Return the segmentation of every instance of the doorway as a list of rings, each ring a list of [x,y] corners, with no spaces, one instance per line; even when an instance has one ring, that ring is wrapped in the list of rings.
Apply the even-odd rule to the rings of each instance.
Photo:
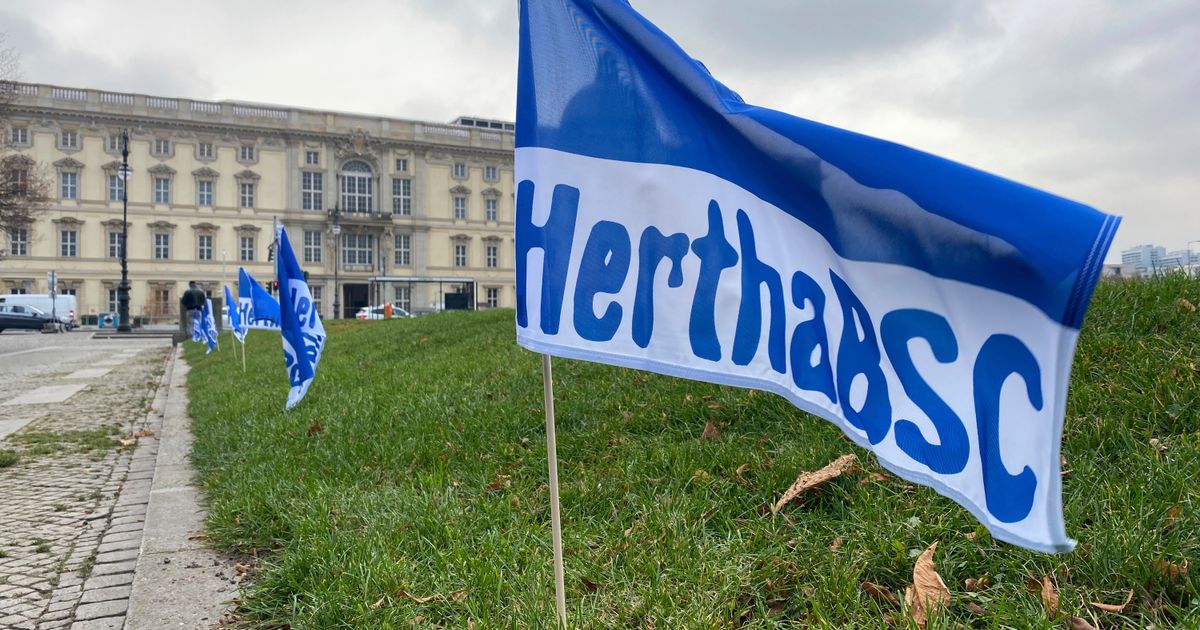
[[[369,306],[368,291],[368,284],[355,284],[343,284],[343,318],[354,318],[359,310],[364,307]]]

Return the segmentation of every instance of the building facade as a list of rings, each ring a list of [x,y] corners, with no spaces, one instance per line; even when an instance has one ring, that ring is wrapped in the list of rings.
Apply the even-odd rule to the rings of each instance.
[[[1165,247],[1147,244],[1133,247],[1122,251],[1122,258],[1120,275],[1124,277],[1149,277],[1163,273],[1182,270],[1193,271],[1200,263],[1200,256],[1189,249],[1171,251],[1167,251]]]
[[[415,312],[453,306],[510,307],[514,300],[514,246],[513,123],[466,118],[443,124],[366,115],[231,102],[213,102],[21,83],[4,124],[9,151],[54,181],[54,202],[31,223],[8,230],[0,263],[0,293],[45,293],[48,272],[57,271],[59,291],[75,294],[81,315],[115,312],[121,242],[123,194],[128,196],[128,258],[131,316],[165,322],[177,319],[179,297],[193,279],[214,296],[221,295],[221,283],[234,285],[240,265],[265,284],[273,277],[273,223],[283,224],[306,273],[322,316],[353,317],[360,307],[392,300]],[[129,178],[120,177],[122,133],[129,130]],[[382,275],[395,280],[387,283],[373,282]]]

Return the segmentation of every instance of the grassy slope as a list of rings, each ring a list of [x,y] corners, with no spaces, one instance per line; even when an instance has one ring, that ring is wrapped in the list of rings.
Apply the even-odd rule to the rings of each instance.
[[[829,425],[770,395],[567,360],[555,361],[569,612],[583,627],[779,627],[791,625],[885,627],[884,615],[896,609],[863,595],[858,586],[865,579],[903,592],[917,552],[938,540],[937,567],[955,595],[952,610],[937,626],[1056,627],[1024,585],[1026,576],[1054,575],[1065,611],[1115,626],[1200,626],[1196,481],[1200,476],[1200,315],[1177,307],[1179,296],[1200,304],[1198,283],[1176,279],[1102,286],[1096,294],[1075,364],[1063,450],[1070,471],[1064,485],[1068,530],[1081,544],[1073,554],[1048,557],[992,540],[965,511],[930,490],[896,481],[859,483],[877,466]],[[228,350],[207,357],[190,347],[192,408],[197,436],[194,455],[212,503],[208,532],[219,543],[238,550],[268,549],[242,613],[257,625],[289,621],[294,628],[431,626],[548,627],[553,618],[549,516],[539,358],[514,345],[511,311],[368,323],[336,322],[316,381],[303,405],[284,415],[285,387],[278,334],[252,332],[248,373]],[[867,473],[844,477],[772,518],[763,512],[800,470],[813,470],[850,451],[863,458]],[[1085,601],[1120,602],[1131,588],[1135,599],[1121,616],[1089,610]],[[1172,580],[1155,569],[1155,560],[1193,563],[1191,576]],[[988,575],[994,585],[983,593],[966,594],[963,580]],[[701,430],[710,418],[722,428],[719,440],[701,440]],[[447,595],[423,604],[397,593],[402,589],[414,596]],[[985,618],[971,616],[969,601],[995,613]],[[1166,526],[1172,506],[1184,508],[1173,526]]]

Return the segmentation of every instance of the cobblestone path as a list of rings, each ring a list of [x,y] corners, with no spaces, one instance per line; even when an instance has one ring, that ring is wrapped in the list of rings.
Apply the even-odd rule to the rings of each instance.
[[[155,403],[171,346],[164,342],[90,341],[85,334],[47,336],[56,346],[5,353],[0,344],[0,453],[0,628],[24,629],[75,628],[80,630],[122,627],[142,531],[157,446],[153,431],[161,411]]]

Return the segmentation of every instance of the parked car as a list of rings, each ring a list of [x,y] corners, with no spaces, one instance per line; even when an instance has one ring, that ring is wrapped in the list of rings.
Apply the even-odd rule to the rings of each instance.
[[[385,318],[384,312],[385,306],[381,305],[378,306],[364,307],[360,308],[355,317],[361,320],[376,320]],[[402,318],[413,317],[408,311],[393,303],[392,308],[392,318]]]
[[[0,296],[0,306],[7,305],[22,305],[32,307],[44,313],[54,313],[57,317],[68,329],[74,328],[79,325],[76,316],[77,301],[74,295],[57,294],[52,298],[47,294],[9,294]]]
[[[50,315],[35,307],[18,304],[0,304],[0,332],[9,329],[42,330],[46,324],[50,324],[55,321]]]

